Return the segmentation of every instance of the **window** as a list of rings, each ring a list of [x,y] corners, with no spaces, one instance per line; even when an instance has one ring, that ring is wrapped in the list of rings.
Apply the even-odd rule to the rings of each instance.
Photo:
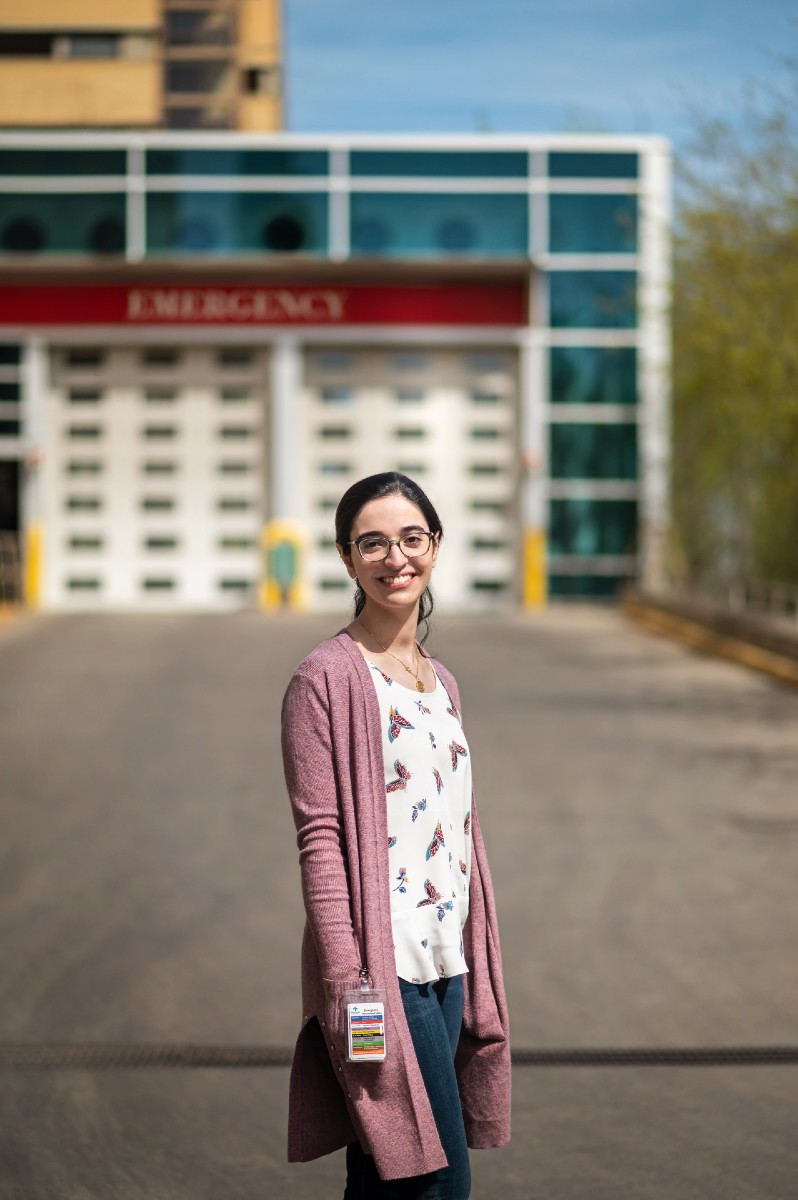
[[[318,469],[320,474],[327,475],[344,475],[351,471],[351,464],[347,462],[337,462],[327,461],[319,464]]]
[[[550,348],[550,404],[599,404],[632,405],[637,404],[637,353],[634,347],[567,347]]]
[[[550,273],[550,321],[553,328],[634,328],[636,321],[636,273],[631,271],[557,271]]]
[[[101,587],[101,583],[100,578],[83,576],[69,576],[66,581],[66,587],[68,591],[98,591]]]
[[[162,592],[175,590],[176,582],[173,578],[163,577],[147,577],[142,580],[142,590],[150,592]]]
[[[247,536],[226,536],[219,539],[217,544],[219,549],[226,551],[247,551],[255,548],[257,544],[255,539]]]
[[[321,399],[323,403],[335,404],[348,403],[354,399],[354,393],[351,388],[341,387],[326,387],[321,389]]]
[[[253,500],[247,497],[223,497],[218,500],[217,507],[221,512],[238,512],[251,510],[254,506]]]
[[[0,381],[0,401],[4,402],[15,403],[19,402],[21,398],[20,393],[21,390],[19,382],[9,381]]]
[[[421,403],[425,398],[425,393],[421,389],[413,388],[397,388],[395,392],[395,398],[398,403]]]
[[[0,365],[5,366],[12,366],[20,364],[22,356],[22,349],[20,345],[12,343],[0,343]],[[0,172],[2,172],[2,154],[0,151]]]
[[[335,538],[331,536],[323,536],[318,538],[316,544],[318,549],[325,551],[334,550],[336,546]]]
[[[637,503],[631,500],[555,499],[550,502],[550,528],[549,547],[552,555],[627,555],[636,553],[637,517]]]
[[[226,176],[285,175],[324,176],[328,169],[328,154],[325,150],[281,149],[262,150],[237,148],[217,148],[211,149],[182,147],[169,149],[148,149],[146,156],[147,173],[151,175],[185,175]]]
[[[143,427],[142,432],[143,439],[152,440],[167,440],[175,438],[177,434],[177,428],[170,425],[148,425]]]
[[[424,439],[427,435],[427,430],[421,428],[401,427],[394,430],[394,436],[399,440]]]
[[[169,476],[177,473],[177,463],[167,460],[148,460],[143,463],[142,468],[142,474],[153,476]]]
[[[628,578],[611,575],[559,575],[555,573],[549,576],[548,585],[548,592],[553,597],[565,598],[570,597],[611,598],[617,595],[622,586],[629,582]]]
[[[247,592],[254,588],[254,581],[250,579],[240,578],[224,578],[218,581],[218,587],[220,591]]]
[[[528,248],[528,200],[525,194],[498,193],[492,194],[462,193],[397,193],[352,191],[351,196],[351,240],[352,256],[399,258],[440,258],[444,256],[471,258],[496,258],[526,256]]]
[[[217,355],[217,363],[220,368],[248,368],[252,366],[254,361],[253,352],[248,349],[230,348],[224,348],[219,351]]]
[[[0,418],[0,437],[19,437],[21,429],[21,423],[19,419],[8,419]]]
[[[412,478],[416,476],[426,473],[427,468],[426,464],[418,462],[406,462],[397,464],[396,470],[401,473],[407,475]]]
[[[376,150],[353,150],[350,155],[350,171],[353,176],[390,177],[514,178],[526,178],[528,167],[528,155],[523,151],[470,150],[466,151],[434,150]]]
[[[49,255],[123,255],[125,247],[126,196],[122,193],[46,191],[44,180],[39,191],[19,192],[3,192],[0,196],[0,252],[9,255],[31,255],[45,252]]]
[[[80,535],[75,535],[68,539],[67,545],[70,550],[81,552],[89,552],[102,550],[104,546],[104,539],[98,536]]]
[[[487,592],[495,594],[507,590],[507,580],[473,579],[470,584],[471,590],[478,592]]]
[[[174,389],[164,388],[147,388],[145,391],[145,402],[149,404],[170,404],[175,402],[178,398],[178,393]]]
[[[504,398],[501,394],[493,390],[485,389],[476,389],[471,391],[470,398],[472,403],[480,405],[498,405],[502,403]]]
[[[230,460],[219,463],[218,470],[219,474],[230,476],[251,474],[254,469],[254,464],[244,461],[238,461]]]
[[[223,440],[245,440],[251,438],[256,435],[257,431],[254,427],[250,426],[232,425],[225,425],[218,428],[218,436]]]
[[[75,348],[67,351],[65,356],[66,364],[69,368],[96,369],[102,367],[106,358],[103,350],[92,348]]]
[[[409,351],[398,351],[392,355],[390,364],[393,370],[406,373],[425,371],[429,366],[429,356],[423,352]]]
[[[250,391],[234,388],[223,388],[220,392],[220,399],[223,404],[238,404],[251,402],[254,398]]]
[[[244,71],[244,88],[245,94],[256,95],[279,96],[280,92],[280,68],[259,66],[248,68]]]
[[[229,255],[234,254],[295,253],[324,254],[327,248],[328,214],[328,195],[320,192],[254,191],[191,191],[149,191],[146,198],[147,250],[149,254]]]
[[[179,364],[180,356],[177,350],[166,348],[152,348],[144,350],[141,357],[141,362],[144,367],[151,368],[155,367],[160,368],[174,368]]]
[[[479,476],[495,476],[500,474],[502,468],[497,463],[485,462],[470,463],[468,468],[470,475]]]
[[[96,440],[100,438],[103,432],[102,427],[95,425],[69,425],[66,431],[67,437],[73,440]]]
[[[635,479],[637,475],[637,427],[634,423],[604,424],[569,423],[550,425],[550,469],[552,479]]]
[[[346,578],[325,578],[319,579],[319,586],[322,590],[329,591],[335,591],[348,590],[349,582]]]
[[[320,438],[330,440],[341,440],[350,438],[353,432],[350,427],[338,426],[324,426],[317,431]]]
[[[494,441],[504,437],[504,431],[494,427],[482,426],[476,426],[469,429],[469,435],[472,440],[483,441]]]
[[[471,539],[471,548],[476,551],[503,551],[508,549],[508,543],[504,540],[500,538],[495,538],[478,536]]]
[[[177,538],[173,536],[147,536],[144,540],[144,546],[145,550],[159,551],[164,550],[174,550],[178,548],[179,543]]]
[[[147,511],[173,511],[176,507],[176,503],[173,497],[155,496],[150,496],[142,498],[141,505],[142,510]]]
[[[321,511],[327,512],[334,511],[337,507],[337,499],[325,497],[319,499],[317,502],[317,508]]]
[[[5,176],[125,176],[127,168],[126,150],[74,149],[58,149],[49,147],[45,149],[0,149],[0,175]]]
[[[350,370],[357,360],[355,354],[348,351],[327,350],[314,353],[311,361],[316,370],[336,372]]]
[[[635,253],[637,249],[637,197],[632,195],[609,195],[603,194],[585,195],[556,193],[549,196],[550,250],[554,253]]]
[[[75,476],[96,476],[102,474],[103,470],[103,462],[96,460],[71,460],[66,463],[66,473]]]
[[[471,511],[488,513],[505,518],[509,516],[509,510],[506,502],[499,500],[479,498],[474,498],[469,503],[469,508]]]
[[[549,157],[549,175],[553,178],[592,178],[601,179],[614,178],[632,179],[638,176],[638,157],[636,153],[600,152],[550,152]]]
[[[98,390],[92,389],[69,389],[67,393],[67,400],[70,405],[80,405],[82,404],[93,405],[99,404],[103,394]]]
[[[493,373],[508,371],[508,360],[506,355],[500,352],[490,351],[477,351],[466,355],[465,361],[467,369],[473,373]]]

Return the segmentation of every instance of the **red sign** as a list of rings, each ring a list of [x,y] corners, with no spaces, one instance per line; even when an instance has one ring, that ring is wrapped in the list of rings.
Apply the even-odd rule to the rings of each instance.
[[[524,288],[521,284],[406,285],[299,286],[136,283],[105,285],[0,286],[0,325],[45,326],[57,325],[180,326],[248,325],[261,326],[432,325],[517,326],[525,324]]]

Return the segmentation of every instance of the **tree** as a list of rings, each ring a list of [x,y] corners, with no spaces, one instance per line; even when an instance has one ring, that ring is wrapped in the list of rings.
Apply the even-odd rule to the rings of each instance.
[[[735,124],[699,121],[698,136],[678,166],[679,192],[675,247],[673,309],[674,346],[672,492],[674,572],[686,586],[726,585],[743,580],[798,582],[798,127],[794,97],[772,93],[748,96],[743,120]]]

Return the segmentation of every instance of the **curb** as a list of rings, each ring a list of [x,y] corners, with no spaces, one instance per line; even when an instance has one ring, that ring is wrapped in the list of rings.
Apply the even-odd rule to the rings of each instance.
[[[637,598],[629,597],[621,601],[621,610],[626,616],[651,632],[671,638],[700,651],[732,662],[767,675],[791,686],[798,687],[798,661],[754,645],[749,642],[717,632],[709,625],[664,611],[651,604]]]

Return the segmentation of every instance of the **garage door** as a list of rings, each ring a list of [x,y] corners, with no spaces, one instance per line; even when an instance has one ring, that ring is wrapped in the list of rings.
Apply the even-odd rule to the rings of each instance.
[[[309,563],[311,604],[316,608],[342,608],[353,588],[334,550],[334,512],[341,494],[357,479],[379,471],[398,470],[414,478],[427,491],[441,516],[445,533],[442,553],[435,571],[434,590],[441,607],[455,611],[491,607],[517,599],[518,555],[516,418],[517,408],[517,365],[513,350],[385,348],[359,350],[312,348],[307,351],[299,418],[301,431],[300,494],[312,545]]]
[[[255,348],[219,347],[139,346],[112,348],[65,347],[53,349],[46,421],[45,496],[47,530],[45,597],[49,607],[150,607],[223,609],[256,602],[260,573],[259,535],[263,521],[267,353]]]

